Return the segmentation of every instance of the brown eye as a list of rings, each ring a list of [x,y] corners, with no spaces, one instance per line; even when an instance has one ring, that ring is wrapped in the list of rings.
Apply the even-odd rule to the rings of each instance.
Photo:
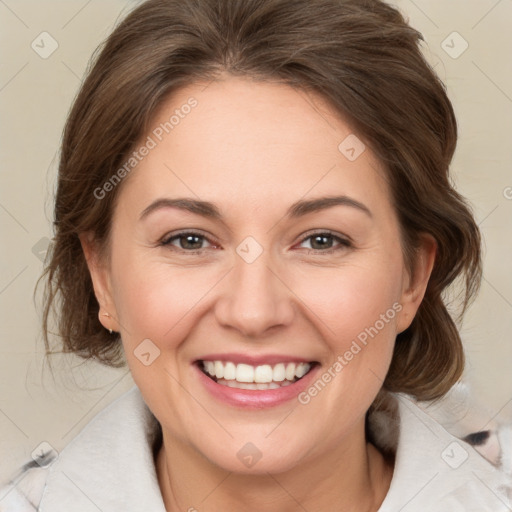
[[[166,238],[161,242],[161,245],[170,247],[174,249],[181,250],[187,252],[199,252],[206,248],[203,245],[204,241],[207,241],[206,237],[201,234],[193,232],[182,232]]]
[[[349,247],[351,247],[351,243],[347,239],[337,236],[332,233],[328,232],[319,232],[310,235],[302,240],[301,244],[311,239],[310,246],[310,250],[316,252],[330,253],[331,252]],[[338,245],[333,246],[336,241]]]

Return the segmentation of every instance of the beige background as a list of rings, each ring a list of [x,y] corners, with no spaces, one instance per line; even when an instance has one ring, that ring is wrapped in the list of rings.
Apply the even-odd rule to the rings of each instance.
[[[59,450],[100,410],[133,384],[126,370],[113,371],[69,357],[54,360],[54,376],[44,364],[38,313],[32,298],[33,289],[42,268],[40,256],[51,233],[52,196],[54,188],[58,148],[65,117],[85,71],[88,60],[98,43],[106,37],[118,19],[131,9],[136,3],[118,0],[60,1],[0,0],[0,46],[2,54],[0,70],[0,230],[2,243],[0,282],[0,480],[9,475],[43,440]],[[395,2],[424,35],[426,54],[446,83],[457,113],[460,127],[460,139],[453,167],[453,177],[458,188],[471,202],[485,239],[485,276],[479,297],[466,317],[462,330],[469,360],[467,379],[490,409],[488,417],[512,422],[512,271],[512,68],[512,0],[400,0]],[[43,58],[31,47],[32,41],[40,53],[51,49],[52,41],[41,32],[48,32],[59,47],[47,58]]]

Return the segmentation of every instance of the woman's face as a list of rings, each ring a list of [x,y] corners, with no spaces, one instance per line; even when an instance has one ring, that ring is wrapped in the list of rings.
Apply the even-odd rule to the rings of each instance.
[[[101,310],[112,317],[100,317],[105,326],[120,331],[132,376],[169,439],[226,470],[252,473],[284,471],[319,456],[351,449],[349,440],[363,437],[364,415],[382,385],[391,360],[396,335],[410,324],[422,297],[432,264],[433,248],[420,257],[414,282],[409,279],[402,255],[399,228],[382,168],[374,156],[321,99],[282,85],[232,78],[182,89],[162,106],[151,130],[141,141],[140,161],[122,185],[113,218],[109,262],[102,266],[89,261]],[[219,372],[217,382],[202,371]],[[300,380],[295,378],[311,368]]]

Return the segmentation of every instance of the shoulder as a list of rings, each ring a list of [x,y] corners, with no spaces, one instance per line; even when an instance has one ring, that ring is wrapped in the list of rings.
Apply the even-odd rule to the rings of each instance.
[[[0,490],[0,512],[22,512],[38,510],[66,511],[73,510],[89,510],[91,502],[105,510],[117,509],[117,505],[128,505],[118,509],[135,510],[129,503],[130,498],[139,507],[143,489],[153,491],[158,499],[153,457],[153,449],[159,441],[160,431],[158,423],[143,400],[138,388],[134,387],[110,404],[91,420],[82,430],[59,454],[51,449],[42,453],[39,458],[24,465]],[[112,487],[121,491],[119,499],[122,503],[113,502]]]
[[[474,424],[460,421],[453,403],[448,397],[434,409],[429,404],[417,402],[408,395],[384,392],[375,408],[371,409],[368,421],[370,439],[384,452],[392,453],[395,459],[394,472],[390,488],[379,512],[386,512],[400,509],[404,512],[417,510],[428,511],[448,510],[453,511],[498,512],[511,510],[512,480],[507,462],[509,456],[506,446],[485,446],[493,439],[503,441],[506,427],[496,427],[485,434],[478,430],[484,423],[478,422]]]

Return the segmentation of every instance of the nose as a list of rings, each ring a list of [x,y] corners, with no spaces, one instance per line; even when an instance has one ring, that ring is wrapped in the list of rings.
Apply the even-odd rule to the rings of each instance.
[[[294,315],[293,294],[285,284],[285,279],[274,269],[267,252],[264,251],[255,261],[249,263],[235,253],[234,267],[227,277],[221,295],[216,302],[215,313],[216,318],[220,325],[238,330],[245,337],[255,338],[263,336],[272,328],[283,327],[291,324]]]

